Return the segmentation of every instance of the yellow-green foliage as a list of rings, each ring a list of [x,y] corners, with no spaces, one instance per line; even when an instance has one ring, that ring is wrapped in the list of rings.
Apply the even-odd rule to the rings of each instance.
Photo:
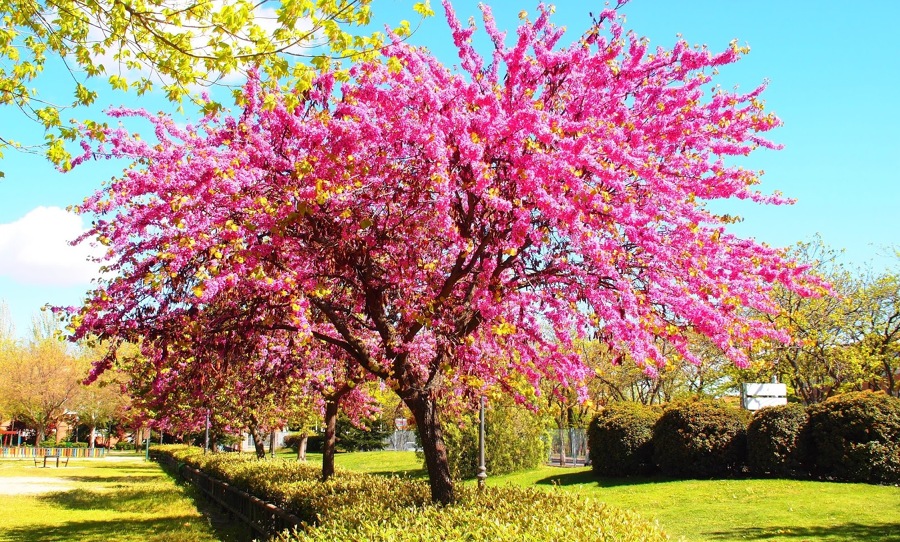
[[[513,404],[497,404],[487,407],[486,414],[485,446],[487,451],[486,458],[486,467],[489,475],[499,475],[537,467],[547,460],[549,452],[549,440],[542,438],[546,434],[547,419],[520,406]],[[474,478],[477,473],[478,463],[478,434],[479,426],[477,413],[467,413],[443,424],[443,433],[452,475],[456,479]]]
[[[590,499],[558,491],[549,492],[515,487],[489,488],[482,493],[470,486],[457,486],[457,503],[444,507],[431,504],[429,487],[425,481],[376,476],[339,470],[333,479],[325,483],[318,481],[318,469],[291,461],[265,460],[218,454],[204,455],[186,447],[156,447],[156,453],[169,455],[282,507],[304,521],[296,533],[284,533],[280,538],[285,541],[302,540],[324,541],[347,540],[445,540],[496,541],[551,540],[584,541],[607,540],[667,540],[666,536],[655,526],[630,513],[610,508]]]

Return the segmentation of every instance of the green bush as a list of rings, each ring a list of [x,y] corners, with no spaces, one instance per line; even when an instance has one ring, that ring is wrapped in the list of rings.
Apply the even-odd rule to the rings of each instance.
[[[593,500],[560,491],[544,491],[511,487],[489,488],[480,494],[473,486],[456,486],[458,501],[450,506],[431,505],[429,487],[426,481],[368,475],[339,469],[330,481],[319,482],[319,468],[284,460],[258,460],[233,454],[203,454],[201,449],[179,446],[156,446],[150,452],[155,456],[164,455],[197,468],[267,501],[276,504],[303,520],[296,533],[284,533],[276,539],[283,541],[311,540],[332,542],[337,540],[406,541],[434,540],[453,541],[482,541],[561,540],[584,542],[597,540],[646,541],[668,540],[666,536],[653,525],[631,513],[613,509]]]
[[[800,404],[793,403],[786,405],[764,408],[755,413],[747,429],[748,465],[752,473],[791,476],[796,476],[804,474],[803,460],[805,455],[802,436],[808,419],[805,409]]]
[[[860,392],[837,396],[808,408],[809,420],[807,437],[810,450],[811,471],[817,475],[838,480],[877,483],[900,483],[900,399],[880,393]]]
[[[486,407],[485,434],[486,468],[489,475],[499,475],[537,467],[545,462],[549,453],[549,443],[544,437],[546,430],[546,420],[539,415],[519,406],[500,404]],[[456,479],[472,478],[476,475],[479,462],[478,453],[478,437],[479,425],[477,412],[463,414],[456,419],[444,422],[442,427],[451,471],[451,476]]]
[[[114,446],[114,450],[134,450],[135,446],[134,444],[125,440],[122,440],[117,442]]]
[[[593,472],[598,475],[607,476],[623,476],[651,474],[655,469],[652,444],[653,428],[660,416],[660,409],[633,402],[618,402],[609,405],[592,419],[588,429],[588,443]]]
[[[668,405],[654,427],[652,440],[654,461],[664,475],[680,477],[711,477],[737,473],[743,469],[746,457],[746,429],[749,413],[716,401],[692,400],[673,403]]]

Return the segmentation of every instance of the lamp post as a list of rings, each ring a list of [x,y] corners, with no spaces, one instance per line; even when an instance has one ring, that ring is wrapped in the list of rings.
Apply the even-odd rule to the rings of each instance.
[[[479,421],[479,464],[477,474],[477,483],[479,490],[484,490],[486,483],[485,483],[487,476],[485,462],[485,398],[482,396],[480,400]]]
[[[210,420],[209,409],[207,409],[206,417],[205,422],[205,432],[204,449],[204,453],[208,453],[209,449],[209,440],[210,424]]]

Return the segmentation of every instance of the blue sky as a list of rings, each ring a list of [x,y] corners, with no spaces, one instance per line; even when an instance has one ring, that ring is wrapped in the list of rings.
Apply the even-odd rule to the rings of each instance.
[[[878,270],[899,264],[890,247],[900,248],[900,89],[900,49],[895,26],[900,19],[900,3],[886,0],[855,4],[806,0],[737,2],[722,0],[665,1],[633,0],[620,10],[627,17],[626,27],[650,39],[653,45],[671,46],[679,32],[690,43],[705,44],[714,50],[724,49],[733,38],[751,47],[751,53],[737,64],[724,69],[716,81],[724,87],[750,90],[765,79],[770,83],[764,95],[768,109],[776,112],[786,124],[769,135],[786,147],[779,152],[759,152],[744,162],[745,166],[764,170],[763,191],[779,190],[798,200],[794,206],[766,207],[739,204],[727,210],[745,217],[731,231],[780,247],[820,235],[830,247],[844,250],[844,260],[850,265],[871,265]],[[84,262],[89,248],[73,249],[64,242],[78,235],[84,225],[61,209],[78,202],[118,172],[115,164],[91,164],[67,174],[58,173],[40,157],[9,151],[0,166],[7,176],[0,181],[0,302],[6,302],[19,336],[28,333],[31,316],[45,304],[78,304],[95,270]],[[455,64],[454,50],[438,3],[434,5],[439,15],[422,23],[411,39],[413,43],[430,47],[446,64]],[[570,31],[561,43],[568,43],[577,38],[590,22],[588,13],[601,11],[602,2],[557,1],[554,21]],[[158,97],[131,98],[119,93],[103,93],[89,115],[100,116],[99,110],[108,105],[136,105],[155,111],[172,108]],[[535,14],[535,2],[492,1],[492,6],[500,27],[514,31],[521,9]],[[414,20],[410,0],[374,0],[373,8],[380,21]],[[2,137],[34,141],[41,133],[7,111],[0,111]],[[37,87],[49,98],[68,86],[58,84],[68,76],[56,65]],[[456,0],[454,6],[461,19],[479,15],[477,2]]]

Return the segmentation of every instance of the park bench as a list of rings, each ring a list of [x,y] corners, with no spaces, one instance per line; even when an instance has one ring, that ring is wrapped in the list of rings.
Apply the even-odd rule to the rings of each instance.
[[[61,464],[67,468],[70,457],[66,456],[61,456],[61,452],[58,452],[54,455],[34,456],[34,462],[36,467],[40,465],[41,461],[43,464],[42,466],[46,468],[49,460],[55,459],[57,469]]]

